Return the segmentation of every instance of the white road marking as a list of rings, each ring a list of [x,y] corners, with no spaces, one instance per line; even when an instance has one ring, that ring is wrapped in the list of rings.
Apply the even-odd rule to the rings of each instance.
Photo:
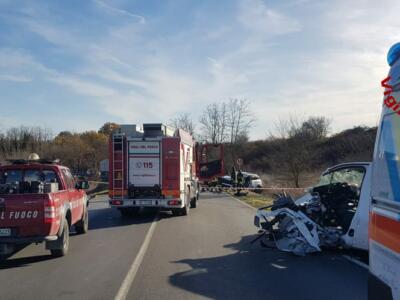
[[[228,193],[224,193],[233,199],[246,206],[254,210],[258,210],[256,208],[242,201],[241,200],[234,197]]]
[[[151,225],[147,233],[144,241],[128,272],[117,294],[114,299],[117,300],[125,300],[129,292],[131,286],[133,282],[143,260],[150,243],[152,237],[158,220],[158,213],[153,220]]]
[[[351,257],[347,255],[342,255],[344,258],[354,263],[355,264],[368,270],[369,268],[369,266],[361,261]]]

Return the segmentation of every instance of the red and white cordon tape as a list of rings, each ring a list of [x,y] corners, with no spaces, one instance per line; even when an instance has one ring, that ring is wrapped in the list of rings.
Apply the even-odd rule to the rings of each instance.
[[[225,191],[234,190],[232,191],[239,190],[248,190],[252,191],[267,190],[301,190],[305,191],[306,188],[300,187],[302,188],[288,187],[262,187],[258,188],[240,187],[225,187],[217,186],[213,187],[205,186],[201,186],[202,189],[207,190],[221,190]]]

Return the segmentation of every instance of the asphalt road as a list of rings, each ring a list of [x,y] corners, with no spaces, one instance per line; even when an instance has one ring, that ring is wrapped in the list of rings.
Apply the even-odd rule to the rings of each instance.
[[[223,195],[203,193],[197,208],[191,210],[189,216],[174,217],[166,212],[147,212],[138,217],[127,219],[121,218],[118,212],[107,207],[103,197],[90,204],[90,230],[87,235],[71,235],[69,255],[64,258],[52,259],[42,245],[31,245],[21,250],[0,265],[0,299],[113,299],[118,295],[131,299],[308,299],[367,299],[367,271],[345,259],[340,253],[324,253],[302,257],[298,257],[275,250],[263,248],[249,242],[254,238],[255,228],[252,224],[254,211],[236,200]]]

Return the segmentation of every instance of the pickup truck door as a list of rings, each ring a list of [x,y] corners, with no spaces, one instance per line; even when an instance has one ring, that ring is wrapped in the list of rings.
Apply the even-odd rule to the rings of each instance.
[[[82,218],[83,212],[83,206],[85,194],[86,193],[82,190],[78,190],[76,187],[76,182],[71,173],[69,169],[64,169],[62,170],[64,178],[64,179],[66,183],[68,192],[68,199],[71,212],[71,223],[74,224]]]

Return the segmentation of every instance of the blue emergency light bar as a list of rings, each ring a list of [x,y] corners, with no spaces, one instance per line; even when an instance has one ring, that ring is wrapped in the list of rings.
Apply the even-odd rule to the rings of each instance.
[[[390,49],[387,56],[387,61],[390,67],[391,66],[400,58],[400,43],[395,43]]]

